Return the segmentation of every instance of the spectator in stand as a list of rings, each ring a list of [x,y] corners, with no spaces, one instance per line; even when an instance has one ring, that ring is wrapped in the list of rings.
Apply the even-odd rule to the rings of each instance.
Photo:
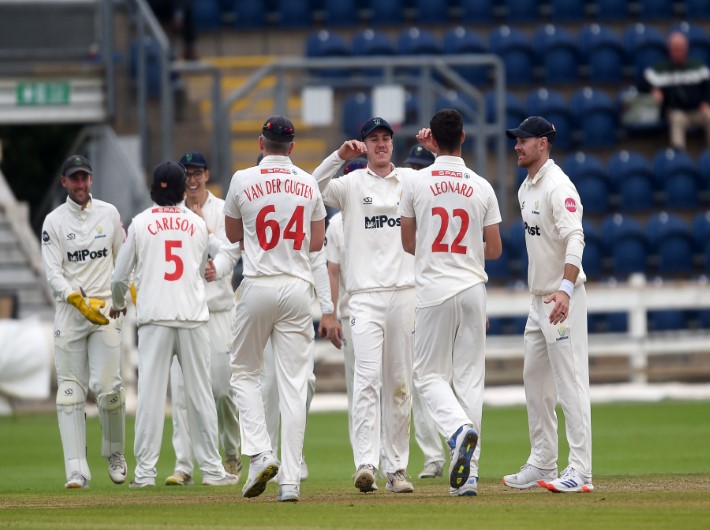
[[[668,58],[656,65],[645,70],[645,78],[651,86],[654,99],[660,104],[668,122],[671,146],[676,149],[686,150],[686,139],[687,129],[691,126],[695,125],[704,127],[706,141],[710,147],[710,69],[699,60],[688,56],[689,46],[687,38],[682,32],[677,31],[670,34],[668,40]]]

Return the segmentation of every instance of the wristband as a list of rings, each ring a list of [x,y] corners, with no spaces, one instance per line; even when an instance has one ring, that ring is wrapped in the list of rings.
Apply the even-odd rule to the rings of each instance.
[[[562,279],[561,283],[558,290],[565,292],[571,299],[571,297],[575,286],[574,285],[571,281],[566,279]]]

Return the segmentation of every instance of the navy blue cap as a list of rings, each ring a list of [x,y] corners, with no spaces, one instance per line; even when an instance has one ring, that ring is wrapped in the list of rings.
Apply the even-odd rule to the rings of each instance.
[[[88,159],[80,155],[73,155],[66,159],[61,168],[61,174],[68,177],[77,172],[82,171],[92,175],[92,169]]]
[[[530,116],[521,123],[518,128],[510,129],[506,130],[506,136],[510,139],[532,137],[547,137],[549,142],[553,144],[556,134],[556,130],[553,124],[548,121],[544,118],[539,116]]]
[[[272,116],[266,120],[262,128],[262,135],[265,137],[278,142],[289,142],[293,141],[295,134],[294,126],[291,120],[284,116]]]
[[[360,158],[356,158],[346,163],[343,174],[346,175],[351,172],[360,169],[367,167],[367,160]]]
[[[172,161],[168,161],[160,164],[156,167],[153,173],[153,183],[161,188],[175,188],[181,185],[184,186],[185,180],[185,169],[183,165]]]
[[[418,143],[410,149],[407,159],[405,159],[404,164],[415,164],[420,165],[425,167],[430,165],[434,163],[435,157],[433,153],[424,148],[421,144]]]
[[[376,129],[381,128],[387,130],[392,137],[394,135],[394,131],[390,125],[387,121],[380,117],[374,117],[365,122],[361,129],[361,140],[363,140]]]
[[[202,153],[194,151],[187,152],[180,158],[179,163],[186,167],[191,166],[206,168],[209,166],[206,159]]]

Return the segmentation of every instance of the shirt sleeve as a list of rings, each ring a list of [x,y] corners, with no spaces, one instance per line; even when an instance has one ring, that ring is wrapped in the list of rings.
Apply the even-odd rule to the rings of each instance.
[[[135,235],[133,223],[129,228],[126,240],[121,247],[116,258],[115,266],[111,285],[112,299],[112,306],[118,310],[125,308],[126,304],[126,295],[130,285],[132,273],[134,269],[136,260],[135,245]]]
[[[241,219],[242,217],[238,203],[239,195],[238,176],[240,172],[236,172],[233,176],[230,185],[224,204],[224,215],[236,219]]]
[[[61,246],[60,239],[49,217],[43,223],[42,234],[42,257],[47,281],[56,299],[66,301],[67,297],[73,292],[73,288],[69,284],[64,275],[63,262],[63,252]]]
[[[239,242],[222,245],[213,260],[217,275],[217,279],[221,279],[226,275],[231,273],[236,265],[241,256],[241,251]]]
[[[412,183],[413,185],[412,177],[405,175],[402,182],[402,189],[401,196],[398,208],[398,214],[401,216],[412,218],[416,217],[413,205],[413,196]]]
[[[571,183],[557,186],[551,191],[550,196],[554,222],[561,239],[566,244],[565,262],[582,269],[582,260],[584,245],[584,235],[582,225],[582,206],[577,191]]]
[[[325,251],[321,249],[320,251],[310,253],[311,268],[314,280],[315,289],[321,310],[322,314],[333,314],[334,308],[331,295],[330,284],[325,255]]]
[[[331,220],[326,231],[326,241],[325,250],[327,262],[340,264],[340,247],[342,243],[340,236],[341,232],[331,218]]]

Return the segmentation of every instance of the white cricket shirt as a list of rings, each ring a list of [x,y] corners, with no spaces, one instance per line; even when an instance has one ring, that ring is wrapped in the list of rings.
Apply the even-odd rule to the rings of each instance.
[[[113,205],[92,197],[83,210],[79,205],[67,197],[66,201],[46,216],[42,229],[42,255],[46,278],[56,300],[65,303],[68,295],[82,287],[89,297],[105,299],[111,297],[111,280],[115,258],[125,238],[125,234],[118,211]]]
[[[528,175],[518,190],[518,196],[525,233],[526,246],[529,260],[528,281],[530,292],[535,295],[548,295],[558,290],[563,276],[565,262],[571,264],[581,269],[575,285],[579,285],[587,281],[582,266],[582,258],[584,246],[584,235],[582,225],[583,208],[576,188],[562,169],[550,158],[531,180]]]
[[[382,178],[366,168],[356,170],[336,179],[332,178],[344,162],[335,151],[314,172],[322,191],[325,204],[340,209],[342,214],[344,239],[348,246],[345,280],[346,290],[350,293],[403,289],[414,287],[414,257],[404,251],[401,244],[400,218],[397,212],[401,193],[401,180],[403,175],[415,172],[407,168],[392,168],[391,173]]]
[[[153,205],[136,216],[128,229],[128,236],[117,257],[112,285],[113,305],[117,309],[125,306],[125,295],[129,285],[132,271],[139,298],[137,306],[137,325],[151,323],[174,327],[193,327],[208,320],[209,316],[207,307],[203,274],[208,254],[208,234],[205,221],[183,205],[171,206]]]
[[[340,271],[338,281],[338,317],[350,316],[348,307],[350,296],[345,287],[345,276],[347,268],[347,264],[346,247],[344,239],[342,213],[338,212],[330,218],[328,227],[326,231],[326,258],[328,262],[338,263]]]
[[[461,157],[439,156],[433,164],[404,179],[399,212],[403,217],[416,218],[416,235],[415,268],[417,307],[425,307],[439,304],[460,292],[488,279],[484,269],[485,261],[484,254],[483,227],[502,222],[498,202],[492,187],[486,180],[467,167]]]
[[[311,236],[310,228],[311,222],[325,219],[326,211],[316,182],[310,174],[292,164],[288,156],[265,156],[258,166],[238,171],[233,175],[224,208],[224,214],[235,219],[242,219],[244,229],[243,258],[244,277],[292,275],[314,284],[309,257],[309,248]]]

